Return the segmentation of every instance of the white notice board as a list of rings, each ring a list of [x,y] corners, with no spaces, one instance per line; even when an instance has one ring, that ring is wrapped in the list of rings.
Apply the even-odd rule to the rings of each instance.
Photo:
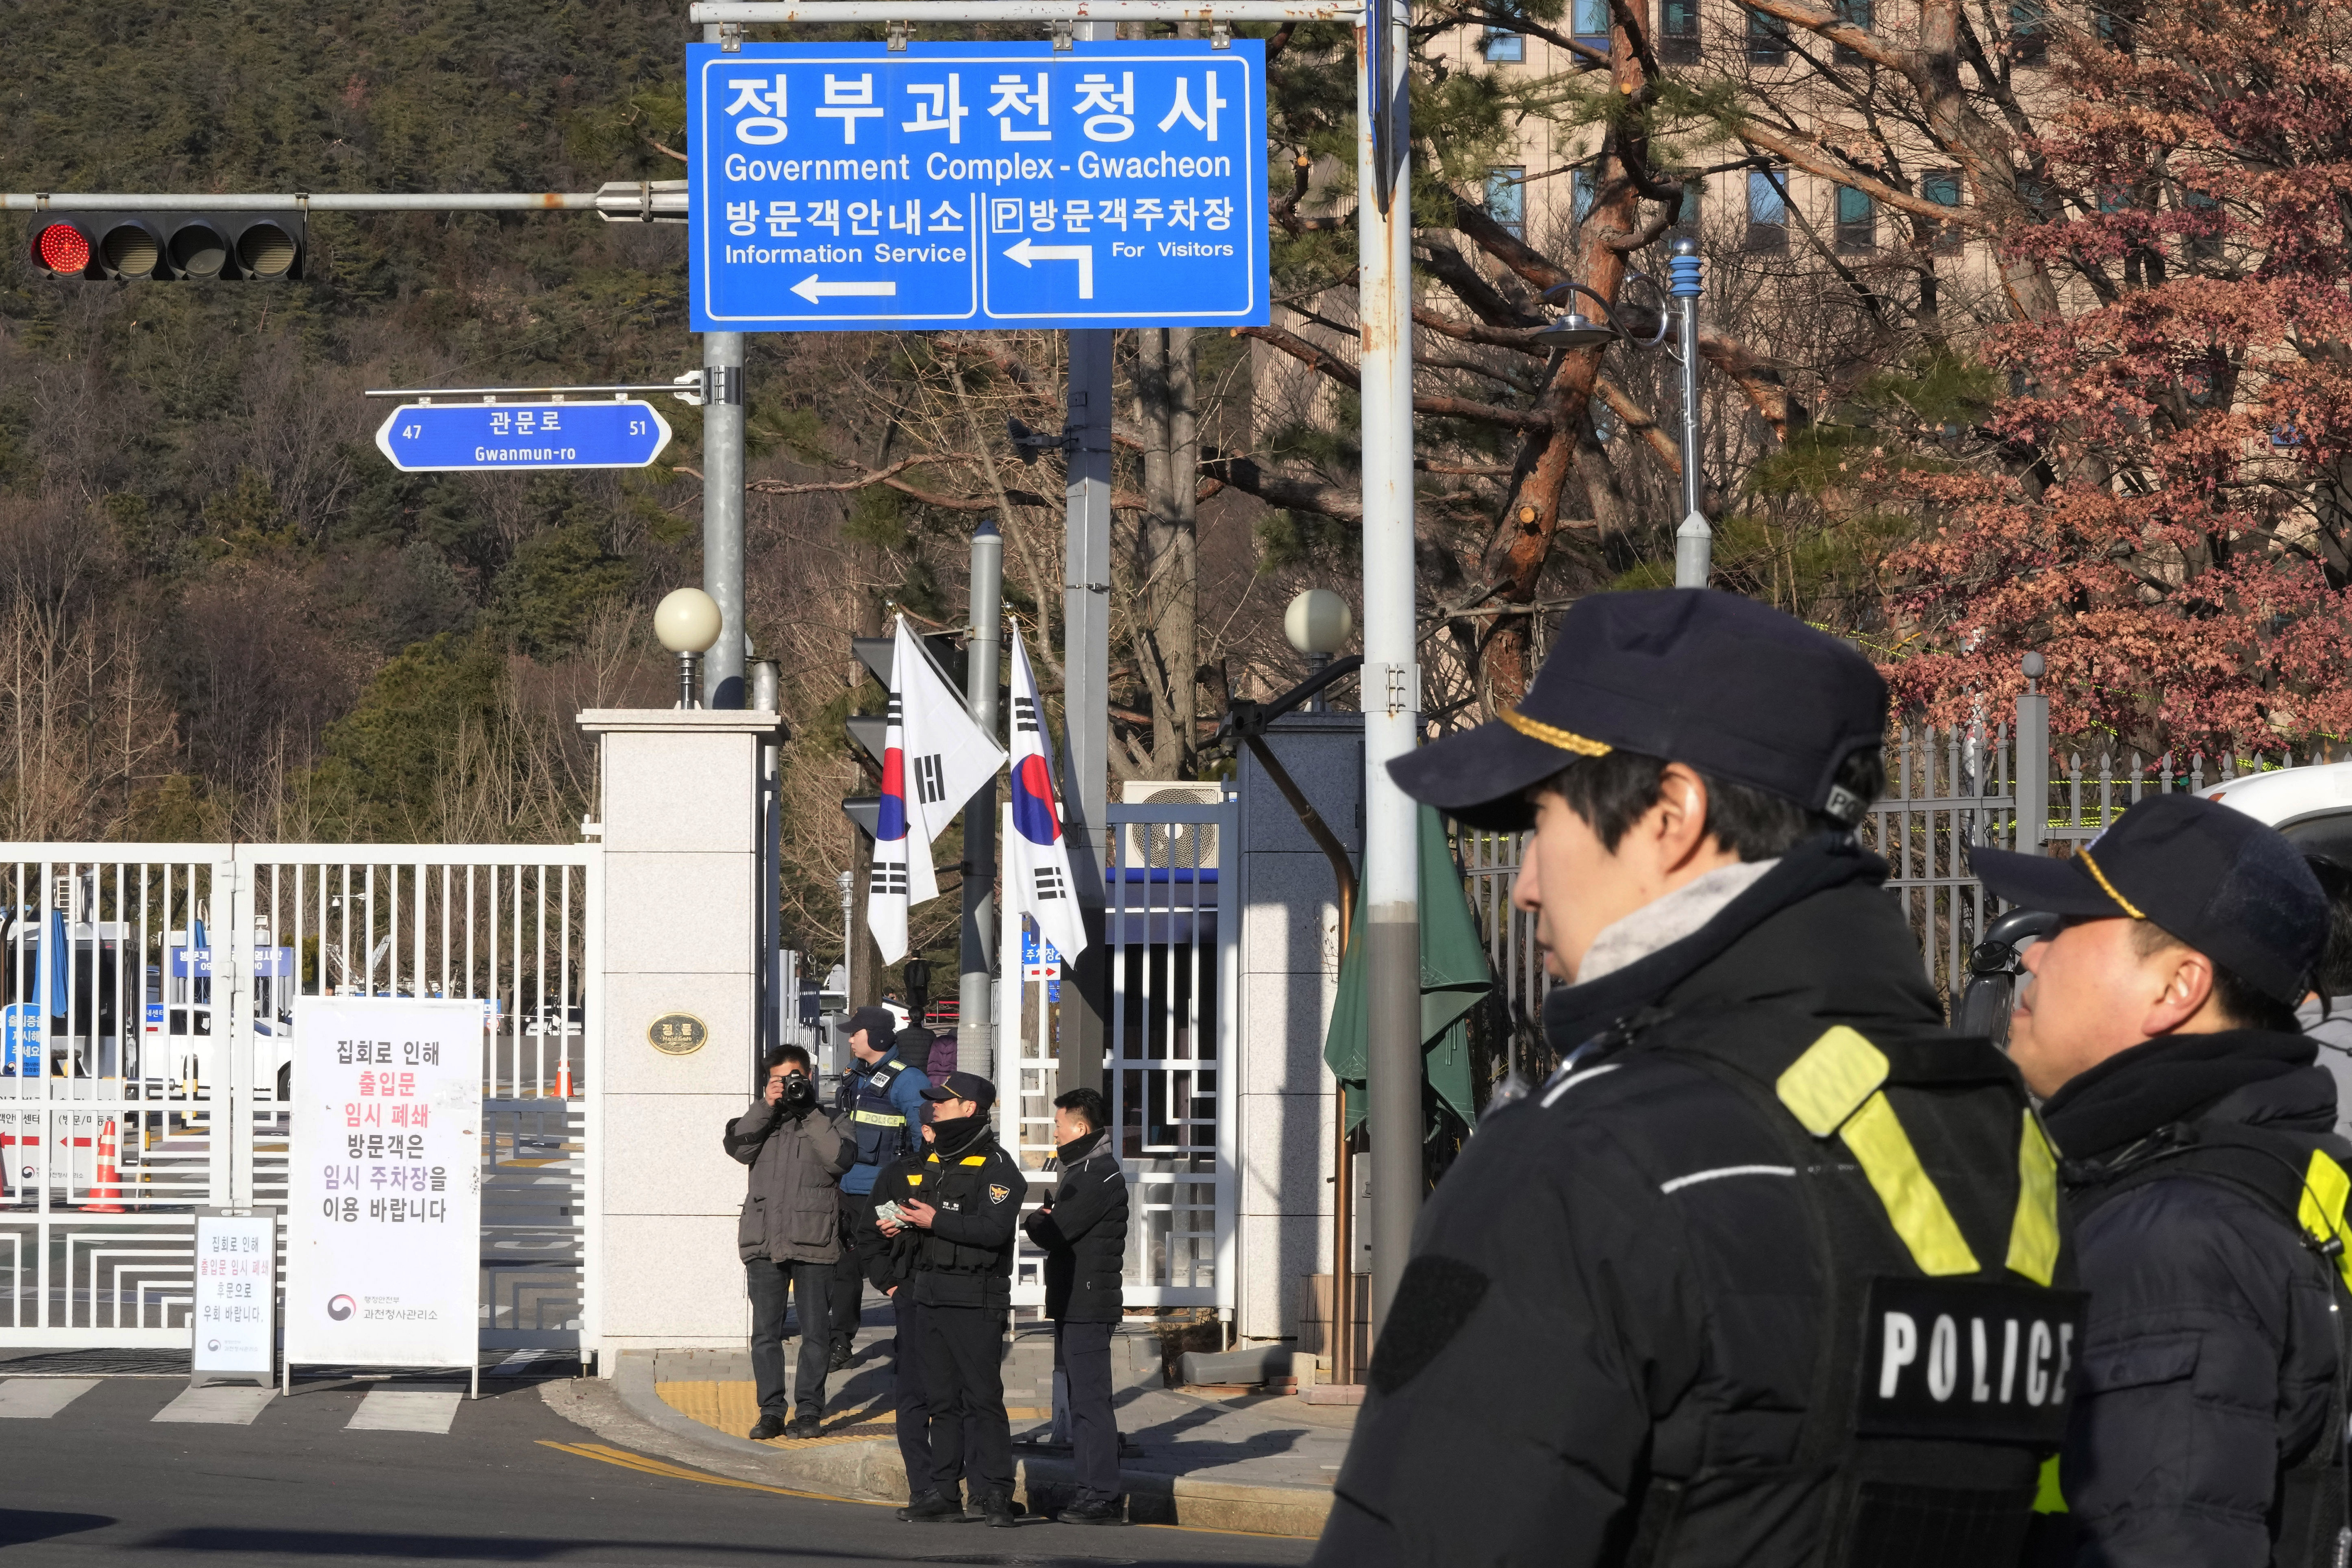
[[[482,1012],[479,1001],[305,997],[296,1002],[285,1352],[288,1364],[474,1367],[478,1356]]]
[[[200,1212],[195,1220],[195,1262],[192,1319],[192,1374],[199,1380],[210,1375],[271,1377],[274,1372],[277,1217],[274,1213],[227,1215]]]

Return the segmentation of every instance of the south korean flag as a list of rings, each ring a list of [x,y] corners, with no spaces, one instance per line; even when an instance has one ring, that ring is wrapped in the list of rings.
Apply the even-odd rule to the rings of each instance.
[[[1012,636],[1012,818],[1015,831],[1006,840],[1006,866],[1009,926],[1024,912],[1035,921],[1041,934],[1066,960],[1074,959],[1088,945],[1074,893],[1067,842],[1046,754],[1043,711],[1034,674],[1017,629]]]
[[[908,913],[911,904],[929,901],[938,892],[927,840],[918,844],[908,806],[905,758],[906,751],[901,697],[894,689],[887,700],[884,763],[867,904],[868,926],[885,964],[895,964],[908,956]]]
[[[867,921],[886,964],[898,962],[908,953],[908,910],[938,895],[930,849],[968,800],[1005,763],[1006,756],[969,716],[961,698],[939,672],[903,616],[895,635],[879,819]]]

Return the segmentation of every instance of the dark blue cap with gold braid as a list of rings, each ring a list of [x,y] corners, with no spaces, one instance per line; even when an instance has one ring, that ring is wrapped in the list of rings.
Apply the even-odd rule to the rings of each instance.
[[[2120,917],[2147,921],[2281,1002],[2302,1000],[2326,939],[2329,914],[2326,894],[2299,851],[2276,830],[2228,806],[2193,795],[2167,793],[2139,800],[2068,861],[1983,847],[1970,851],[1971,870],[2000,898],[2025,908],[2082,918]]]
[[[1580,600],[1563,615],[1549,655],[1522,700],[1497,720],[1429,744],[1387,764],[1401,789],[1475,827],[1516,831],[1533,821],[1527,792],[1575,760],[1620,749],[1685,764],[1718,779],[1752,787],[1854,823],[1869,804],[1837,788],[1835,776],[1849,756],[1884,740],[1885,685],[1870,662],[1850,645],[1758,601],[1712,590],[1658,590],[1596,594]]]

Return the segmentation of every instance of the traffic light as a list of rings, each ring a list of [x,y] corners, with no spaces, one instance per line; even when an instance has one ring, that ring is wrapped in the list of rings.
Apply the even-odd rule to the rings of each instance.
[[[28,232],[31,264],[47,276],[93,280],[220,279],[266,282],[302,277],[308,221],[301,212],[224,212],[92,213],[50,210],[35,214]]]

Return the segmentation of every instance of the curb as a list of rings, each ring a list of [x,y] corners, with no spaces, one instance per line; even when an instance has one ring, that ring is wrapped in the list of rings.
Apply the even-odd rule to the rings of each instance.
[[[820,1441],[783,1448],[749,1441],[694,1421],[664,1403],[655,1386],[652,1352],[629,1351],[615,1356],[614,1385],[623,1405],[640,1418],[685,1441],[758,1461],[781,1485],[848,1500],[903,1503],[908,1500],[904,1469],[895,1437]],[[1123,1467],[1120,1475],[1131,1521],[1308,1538],[1319,1535],[1333,1501],[1329,1487],[1244,1482]],[[1015,1456],[1014,1496],[1034,1513],[1057,1511],[1076,1485],[1076,1467],[1066,1461]]]

